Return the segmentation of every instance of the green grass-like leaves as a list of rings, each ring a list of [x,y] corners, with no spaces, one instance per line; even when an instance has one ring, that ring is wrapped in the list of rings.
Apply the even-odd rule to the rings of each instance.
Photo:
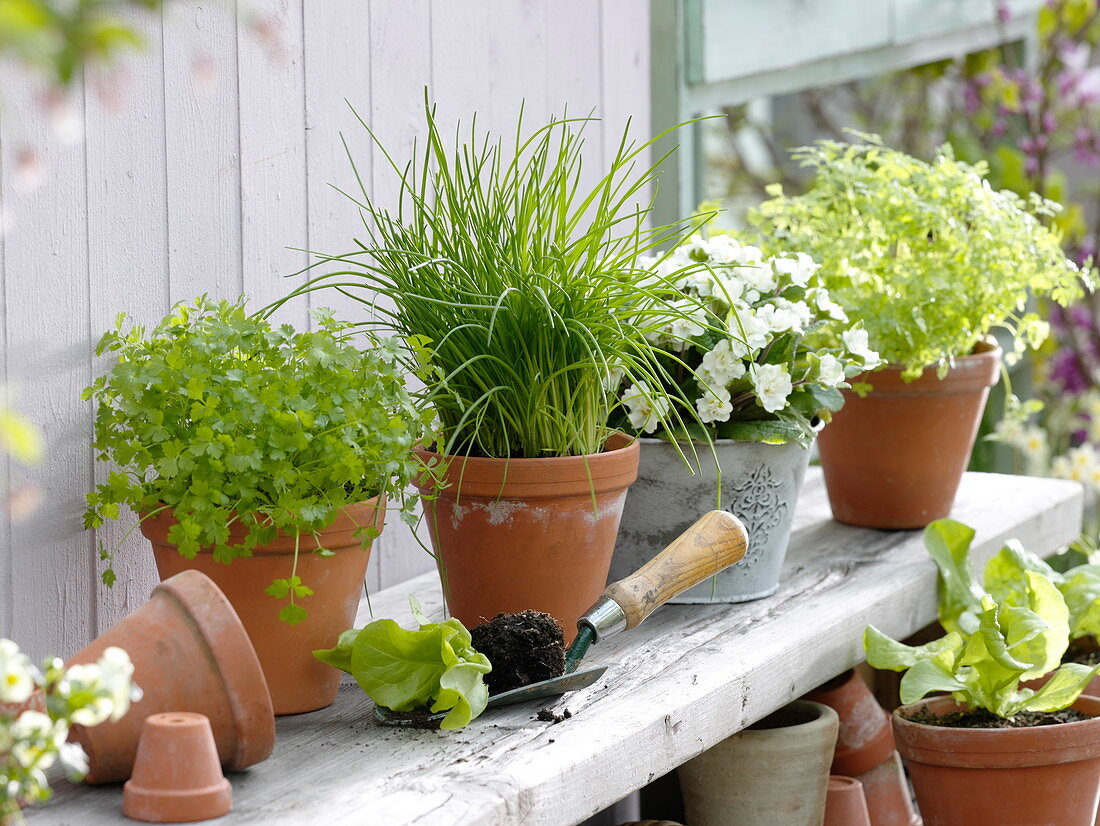
[[[312,279],[292,296],[328,286],[362,301],[374,319],[359,322],[391,329],[407,343],[410,367],[425,384],[425,397],[438,416],[437,446],[447,453],[503,457],[571,456],[598,453],[606,440],[609,413],[620,403],[611,389],[620,371],[633,381],[660,388],[663,372],[645,335],[668,321],[668,310],[638,299],[639,290],[662,293],[662,284],[638,287],[638,257],[658,246],[674,246],[693,229],[689,224],[647,228],[646,221],[657,164],[646,165],[639,160],[651,144],[635,145],[624,136],[606,174],[590,185],[582,174],[583,119],[560,118],[525,135],[521,115],[514,139],[502,142],[479,133],[475,122],[448,145],[426,100],[426,140],[404,168],[386,154],[400,185],[399,205],[393,210],[380,207],[364,187],[353,198],[363,215],[364,235],[352,253],[324,257],[339,269]],[[675,418],[692,407],[680,400],[669,415]],[[375,293],[385,295],[394,305],[376,302]]]

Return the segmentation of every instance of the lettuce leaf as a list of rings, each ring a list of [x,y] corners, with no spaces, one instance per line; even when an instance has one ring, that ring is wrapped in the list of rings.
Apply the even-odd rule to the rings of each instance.
[[[939,569],[939,617],[941,625],[949,632],[973,634],[977,629],[983,591],[974,580],[969,559],[969,549],[975,533],[969,526],[951,519],[940,519],[931,523],[925,528],[923,536],[926,548]]]
[[[862,638],[868,661],[873,667],[905,672],[900,685],[902,703],[914,703],[933,692],[951,692],[956,701],[967,706],[982,708],[1007,719],[1022,711],[1056,711],[1071,705],[1099,669],[1070,663],[1062,666],[1038,692],[1021,686],[1021,682],[1047,674],[1058,666],[1069,642],[1070,612],[1057,585],[1041,573],[1027,569],[1006,592],[1011,597],[1000,603],[987,593],[982,595],[976,609],[970,606],[969,596],[955,601],[955,605],[967,605],[959,615],[970,614],[978,626],[970,635],[952,631],[940,639],[920,646],[909,646],[896,641],[869,625]]]
[[[379,619],[358,630],[352,629],[341,634],[335,648],[313,651],[318,659],[351,674],[363,690],[377,705],[399,712],[407,712],[429,703],[432,712],[448,711],[439,728],[448,730],[464,728],[486,708],[488,692],[482,676],[491,670],[489,659],[474,649],[469,631],[455,618],[439,623],[428,622],[414,598],[410,597],[413,614],[420,627],[415,630],[404,629],[392,619]]]

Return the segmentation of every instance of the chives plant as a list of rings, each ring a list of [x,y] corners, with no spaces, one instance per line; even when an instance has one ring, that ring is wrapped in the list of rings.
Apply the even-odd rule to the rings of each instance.
[[[403,168],[382,148],[400,184],[396,209],[381,208],[359,180],[359,196],[348,195],[360,208],[365,234],[352,253],[322,257],[320,264],[336,263],[338,270],[311,279],[290,296],[330,286],[362,302],[375,318],[360,324],[386,327],[405,341],[411,370],[425,383],[424,397],[438,413],[437,451],[500,458],[586,455],[600,452],[608,435],[608,416],[620,403],[614,392],[623,377],[647,394],[668,419],[679,423],[680,411],[695,412],[682,398],[668,399],[660,388],[668,384],[651,343],[677,310],[665,301],[671,283],[642,270],[638,259],[657,248],[676,247],[701,220],[660,227],[646,226],[656,173],[666,154],[650,166],[639,159],[654,141],[639,145],[623,136],[608,170],[594,185],[586,185],[582,170],[583,128],[588,119],[562,117],[525,135],[521,115],[514,138],[504,142],[479,133],[476,124],[456,130],[454,146],[448,148],[430,104],[425,101],[426,139]],[[377,293],[390,298],[393,307],[377,304]],[[381,142],[359,118],[377,145]]]

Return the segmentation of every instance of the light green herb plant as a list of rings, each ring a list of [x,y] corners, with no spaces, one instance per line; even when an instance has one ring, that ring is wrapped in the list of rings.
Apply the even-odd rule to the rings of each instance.
[[[479,133],[474,123],[450,145],[425,101],[426,139],[404,167],[381,148],[399,182],[399,205],[391,210],[378,205],[360,179],[360,194],[350,196],[364,216],[363,238],[349,254],[321,257],[337,270],[311,279],[292,296],[330,286],[361,301],[376,323],[396,332],[408,346],[410,368],[426,385],[425,396],[438,415],[437,451],[502,458],[586,455],[601,452],[608,435],[608,415],[621,404],[615,391],[621,376],[660,395],[664,373],[646,336],[669,322],[669,310],[639,303],[639,291],[664,295],[666,286],[638,286],[639,258],[655,249],[676,246],[696,225],[648,227],[649,200],[660,160],[650,167],[641,160],[653,142],[637,145],[623,137],[604,175],[591,177],[582,171],[584,119],[562,118],[527,133],[521,118],[513,139],[499,140]],[[679,396],[666,405],[669,420],[695,416],[693,404]],[[376,302],[376,293],[394,302]]]
[[[180,304],[149,334],[140,326],[124,331],[124,316],[101,339],[96,353],[116,356],[114,367],[83,392],[97,404],[94,446],[101,461],[114,463],[105,480],[89,495],[84,527],[97,528],[130,506],[143,520],[170,508],[177,522],[167,536],[185,558],[204,549],[213,549],[214,559],[228,563],[281,534],[316,538],[344,507],[385,493],[412,522],[412,501],[405,496],[406,485],[418,469],[410,453],[424,423],[406,390],[392,347],[382,342],[365,351],[354,346],[344,325],[317,311],[315,332],[302,333],[246,314],[243,302],[212,301],[202,296],[192,304]],[[287,601],[279,615],[290,624],[302,620],[307,612],[299,602],[313,593],[296,573],[296,565],[267,589],[273,597]],[[243,539],[232,543],[229,530],[235,525],[244,529]],[[378,533],[374,525],[362,526],[364,543]],[[112,585],[115,573],[108,565],[102,581]],[[110,562],[113,550],[101,547],[101,557]]]
[[[948,145],[930,164],[883,145],[877,136],[863,135],[857,144],[828,140],[795,150],[794,157],[816,174],[807,193],[788,197],[777,184],[769,191],[773,196],[749,216],[760,232],[762,246],[773,252],[804,251],[821,265],[821,275],[831,297],[868,330],[870,346],[891,364],[904,366],[907,379],[919,376],[924,368],[935,365],[945,372],[956,358],[967,354],[997,326],[1016,336],[1017,351],[1043,342],[1049,326],[1024,308],[1029,294],[1049,298],[1064,306],[1082,294],[1082,282],[1090,277],[1064,255],[1057,236],[1039,221],[1060,207],[1033,194],[1028,201],[1009,191],[994,191],[984,179],[986,164],[971,165],[955,160]]]
[[[351,629],[341,634],[335,648],[313,652],[319,660],[353,675],[366,694],[379,706],[398,712],[409,712],[429,704],[432,713],[449,711],[440,723],[441,730],[463,729],[486,708],[489,693],[483,676],[491,670],[490,660],[473,648],[471,635],[459,620],[452,618],[444,622],[432,623],[425,617],[417,600],[410,596],[412,612],[420,627],[415,630],[404,629],[392,619],[379,619],[359,630]]]
[[[868,663],[877,668],[905,672],[900,685],[901,701],[909,705],[934,692],[951,692],[956,701],[970,708],[981,708],[1005,719],[1024,711],[1055,712],[1070,706],[1100,670],[1076,663],[1061,663],[1070,641],[1070,612],[1065,599],[1051,580],[1036,570],[1026,570],[995,595],[984,592],[973,582],[966,553],[974,533],[966,526],[951,520],[940,520],[927,527],[924,539],[941,573],[941,621],[948,633],[942,638],[921,646],[909,646],[891,639],[870,625],[865,631],[863,641]],[[1050,674],[1049,680],[1038,690],[1024,687],[1020,683]],[[1001,583],[998,564],[991,582]],[[1013,551],[1000,559],[1005,563]]]
[[[982,585],[975,580],[970,559],[970,550],[974,530],[954,520],[942,519],[930,524],[924,531],[925,543],[939,570],[939,619],[946,630],[970,635],[978,628],[982,594],[989,593],[997,603],[1019,604],[1028,587],[1028,572],[1034,572],[1051,581],[1061,594],[1069,612],[1070,640],[1100,635],[1100,565],[1085,564],[1060,573],[1034,554],[1026,550],[1018,540],[1010,539],[1000,551],[987,562]]]

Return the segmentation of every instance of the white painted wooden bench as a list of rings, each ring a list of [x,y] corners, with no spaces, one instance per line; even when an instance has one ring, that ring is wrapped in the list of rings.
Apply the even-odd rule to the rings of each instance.
[[[568,709],[574,716],[556,724],[534,720],[542,702],[489,711],[461,732],[415,731],[384,727],[375,722],[372,704],[350,680],[329,710],[281,719],[274,757],[248,772],[232,775],[236,809],[221,824],[357,826],[495,824],[552,826],[577,823],[861,660],[860,633],[869,621],[895,637],[905,637],[934,621],[936,574],[917,532],[890,533],[847,527],[831,521],[820,472],[812,468],[799,504],[794,534],[780,591],[770,599],[734,606],[665,606],[639,628],[592,648],[585,662],[613,664],[598,684],[552,703],[553,711]],[[1076,483],[990,474],[967,474],[953,515],[976,528],[975,556],[981,564],[1011,535],[1042,555],[1075,538],[1080,528],[1081,494]],[[121,787],[96,788],[60,783],[54,802],[28,813],[32,826],[90,826],[121,823]],[[373,613],[411,623],[406,596],[414,592],[431,615],[441,614],[441,596],[434,575],[425,575],[373,595]],[[364,605],[358,624],[371,619]]]

